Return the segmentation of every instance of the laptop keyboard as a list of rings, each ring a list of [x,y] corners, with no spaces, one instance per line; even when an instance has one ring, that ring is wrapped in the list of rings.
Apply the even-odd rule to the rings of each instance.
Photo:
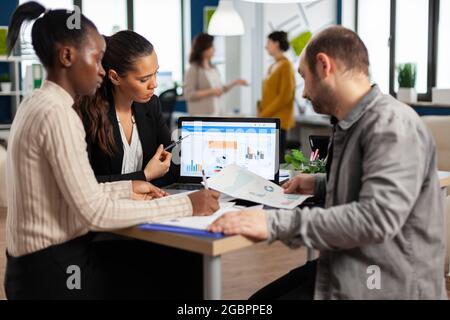
[[[189,190],[187,191],[195,190],[199,190],[203,188],[203,185],[199,184],[183,184],[179,183],[181,184],[174,184],[167,187],[166,188],[166,189],[179,190]]]

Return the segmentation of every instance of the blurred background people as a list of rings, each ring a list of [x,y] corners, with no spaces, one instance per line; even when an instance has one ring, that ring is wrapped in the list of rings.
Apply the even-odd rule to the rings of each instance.
[[[203,115],[206,116],[218,116],[224,112],[222,96],[236,86],[247,86],[248,82],[242,79],[237,79],[228,84],[223,85],[218,69],[210,62],[215,53],[214,42],[214,37],[205,33],[200,33],[194,38],[189,60],[190,66],[185,75],[185,85],[184,90],[189,114],[195,116]]]

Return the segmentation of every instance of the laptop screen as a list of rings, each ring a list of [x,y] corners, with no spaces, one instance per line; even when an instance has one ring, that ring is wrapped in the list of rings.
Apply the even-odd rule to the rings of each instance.
[[[279,124],[278,120],[270,119],[265,120],[259,119],[229,119],[222,121],[218,118],[209,118],[184,120],[180,117],[180,125],[181,137],[186,137],[181,144],[181,164],[180,173],[181,177],[202,177],[203,168],[207,177],[213,176],[229,164],[236,164],[269,180],[276,180],[278,176],[278,135]]]

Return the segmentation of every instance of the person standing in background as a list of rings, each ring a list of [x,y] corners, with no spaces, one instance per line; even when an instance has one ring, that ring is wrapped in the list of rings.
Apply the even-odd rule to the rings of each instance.
[[[215,52],[214,43],[214,37],[205,33],[201,33],[194,38],[189,60],[191,66],[186,73],[184,91],[187,103],[187,107],[189,114],[195,116],[199,115],[216,116],[223,112],[222,105],[222,95],[228,92],[237,85],[242,86],[247,86],[248,82],[242,79],[237,79],[223,86],[220,74],[216,67],[210,62]]]
[[[293,67],[291,63],[284,54],[290,47],[287,33],[283,31],[273,31],[268,37],[266,48],[269,55],[273,57],[276,61],[269,68],[267,76],[263,82],[263,87],[262,98],[258,106],[258,117],[267,118],[279,118],[281,123],[280,142],[280,163],[283,163],[286,141],[287,131],[295,125],[294,110],[295,88],[295,76]]]

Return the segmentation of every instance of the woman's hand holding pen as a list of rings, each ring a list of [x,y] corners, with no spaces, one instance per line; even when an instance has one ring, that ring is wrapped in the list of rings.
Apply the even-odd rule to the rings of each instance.
[[[203,190],[188,194],[192,204],[193,210],[193,216],[208,216],[216,212],[219,208],[219,204],[218,200],[220,196],[220,193],[215,191],[203,189]]]
[[[163,145],[160,145],[155,154],[145,167],[144,172],[147,182],[161,177],[165,175],[169,171],[172,157],[172,153],[165,151]]]
[[[131,197],[134,200],[150,200],[160,198],[169,195],[168,193],[161,189],[155,186],[148,182],[136,180],[137,181],[132,181],[132,189],[133,189]]]

